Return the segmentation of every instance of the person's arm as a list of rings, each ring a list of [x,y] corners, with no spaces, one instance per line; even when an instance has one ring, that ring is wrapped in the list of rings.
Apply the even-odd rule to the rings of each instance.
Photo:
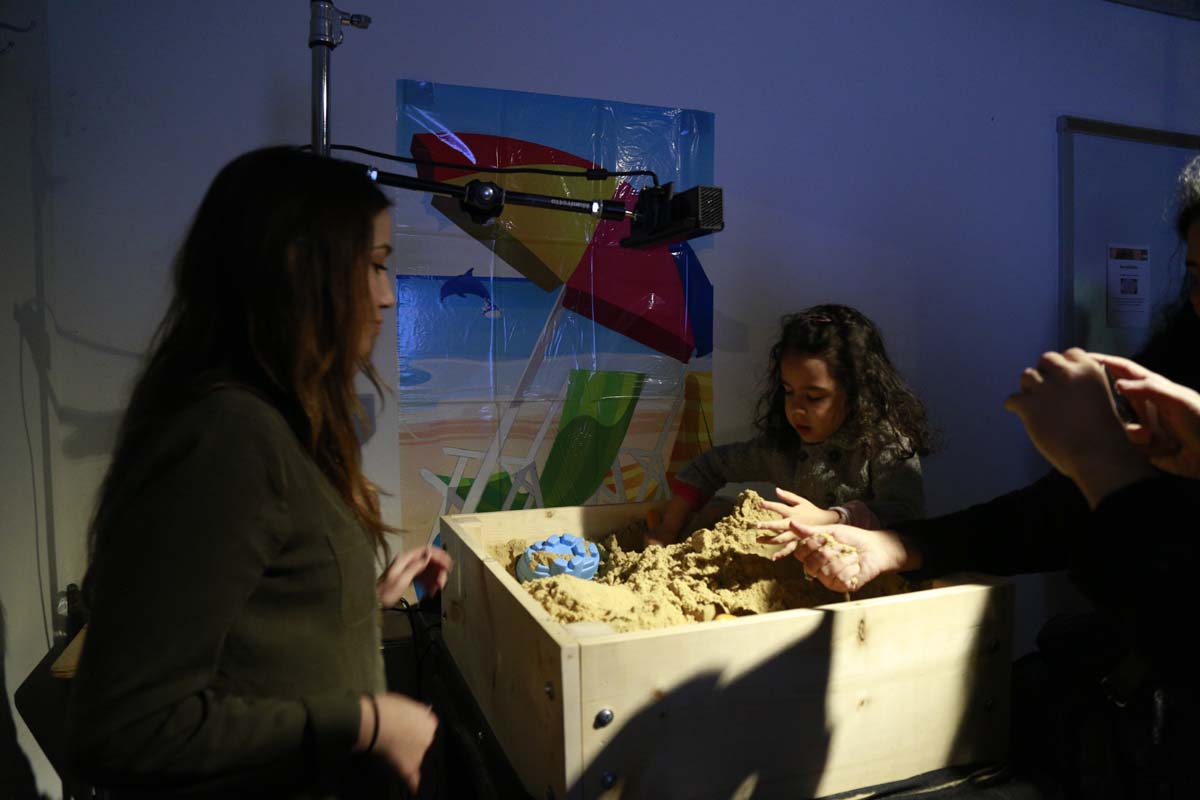
[[[925,507],[920,458],[915,454],[903,458],[897,449],[893,448],[883,452],[868,464],[869,486],[864,498],[853,500],[825,509],[800,496],[781,488],[777,488],[778,501],[766,499],[762,506],[794,521],[810,525],[843,524],[869,530],[881,529],[891,522],[924,516]]]
[[[1192,685],[1195,671],[1189,638],[1180,631],[1181,623],[1186,624],[1187,609],[1194,608],[1194,578],[1197,568],[1195,526],[1200,517],[1200,482],[1169,476],[1161,476],[1129,484],[1104,497],[1090,516],[1090,525],[1073,538],[1070,576],[1083,593],[1118,626],[1132,645],[1148,658],[1168,686]]]
[[[1088,502],[1072,481],[1054,470],[1030,485],[958,511],[932,518],[907,520],[893,525],[890,529],[910,539],[923,555],[922,568],[909,576],[917,580],[958,571],[977,571],[1000,575],[1012,575],[1066,569],[1070,534],[1086,526],[1089,516]]]
[[[890,525],[890,531],[904,538],[909,549],[920,556],[903,568],[916,573],[910,576],[918,580],[964,570],[1007,575],[1065,569],[1067,562],[1068,534],[1087,522],[1089,511],[1087,501],[1072,481],[1054,470],[1034,484],[962,510],[937,517],[910,519]],[[784,490],[777,490],[781,501],[764,501],[763,507],[777,512],[784,519],[763,527],[779,531],[787,530],[787,520],[807,525],[837,524],[834,512],[822,510],[805,499]],[[873,531],[882,527],[864,501],[852,501],[843,505],[850,512],[843,524]]]
[[[91,600],[89,633],[74,684],[67,724],[67,749],[73,772],[99,785],[245,786],[310,783],[350,754],[360,734],[360,698],[356,692],[339,690],[302,697],[264,697],[272,688],[224,686],[218,670],[225,639],[263,575],[288,540],[288,511],[281,491],[287,479],[278,451],[257,420],[225,410],[174,441],[147,471],[149,478],[101,535],[89,587]]]
[[[678,484],[673,484],[674,491],[662,515],[661,522],[647,531],[646,538],[647,544],[653,544],[664,545],[674,543],[678,538],[689,517],[694,513],[694,509],[686,494],[680,491]],[[682,487],[689,487],[686,483]]]
[[[647,541],[666,544],[676,541],[690,516],[705,505],[721,487],[730,482],[748,482],[772,479],[771,459],[780,457],[773,453],[761,438],[711,448],[695,458],[671,481],[672,497],[665,510],[661,523],[647,534]]]
[[[845,504],[846,508],[850,512],[848,522],[861,527],[885,527],[904,520],[919,518],[925,516],[925,499],[920,458],[915,453],[906,457],[896,448],[888,448],[869,464],[870,484],[870,496]],[[860,503],[865,505],[877,520],[877,525],[871,525],[869,518],[857,516],[855,506]]]
[[[860,504],[853,507],[854,511],[860,512],[860,520],[856,522],[849,521],[852,512],[843,507],[822,508],[804,497],[777,486],[775,492],[778,500],[764,499],[761,504],[763,508],[775,512],[785,519],[809,525],[829,525],[841,523],[847,523],[870,529],[877,528],[878,524],[862,524],[861,516],[868,516],[874,521],[874,515],[864,506]]]
[[[847,525],[808,525],[791,519],[763,520],[757,527],[774,533],[758,536],[757,542],[782,546],[770,556],[773,561],[792,556],[803,563],[805,574],[816,579],[825,587],[836,592],[852,592],[860,589],[880,575],[894,572],[916,570],[922,565],[922,554],[909,540],[890,530],[867,530]]]
[[[724,484],[732,482],[749,482],[773,480],[783,455],[760,437],[751,440],[716,446],[696,457],[677,475],[673,487],[684,483],[686,497],[694,509],[701,508]]]
[[[355,752],[369,751],[387,761],[392,768],[405,782],[415,795],[419,788],[422,762],[435,734],[439,722],[429,706],[398,693],[385,693],[360,697],[360,725]]]

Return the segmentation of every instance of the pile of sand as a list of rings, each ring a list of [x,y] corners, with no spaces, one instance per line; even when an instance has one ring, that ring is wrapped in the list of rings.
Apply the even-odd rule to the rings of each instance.
[[[521,584],[554,618],[562,622],[600,621],[621,632],[712,620],[717,614],[747,615],[840,602],[846,598],[805,577],[800,561],[789,557],[773,563],[769,558],[778,546],[757,544],[757,522],[779,516],[760,507],[758,494],[748,490],[740,495],[732,513],[708,529],[700,529],[682,542],[662,547],[643,548],[646,522],[638,521],[600,541],[603,558],[602,568],[591,582],[566,576],[534,580]],[[852,596],[857,599],[909,591],[907,583],[899,575],[882,576]],[[515,563],[528,543],[515,539],[494,549],[493,555],[515,575]]]

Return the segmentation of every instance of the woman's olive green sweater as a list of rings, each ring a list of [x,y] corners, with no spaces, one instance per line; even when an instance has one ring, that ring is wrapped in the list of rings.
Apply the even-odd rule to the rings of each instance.
[[[93,784],[133,792],[306,797],[335,794],[346,773],[360,772],[350,756],[360,725],[359,694],[384,690],[373,550],[366,533],[298,441],[279,411],[248,390],[229,387],[214,390],[181,411],[146,450],[142,461],[114,495],[117,499],[101,531],[85,585],[91,616],[68,716],[68,754],[75,773]]]

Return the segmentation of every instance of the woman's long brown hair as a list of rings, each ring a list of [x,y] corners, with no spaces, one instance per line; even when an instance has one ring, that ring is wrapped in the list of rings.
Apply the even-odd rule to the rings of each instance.
[[[386,554],[385,531],[373,487],[363,475],[355,422],[362,412],[354,386],[355,375],[362,370],[380,390],[378,375],[359,353],[361,331],[376,312],[369,306],[368,275],[374,217],[390,204],[361,167],[283,147],[253,151],[234,160],[219,173],[204,198],[174,265],[175,291],[125,413],[111,466],[102,485],[88,540],[91,553],[101,544],[107,522],[151,436],[186,405],[220,385],[247,386],[281,411],[303,447],[361,522],[381,554]]]

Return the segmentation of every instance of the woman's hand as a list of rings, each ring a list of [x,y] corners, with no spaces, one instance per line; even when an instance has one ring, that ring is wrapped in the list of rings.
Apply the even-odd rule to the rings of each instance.
[[[377,589],[382,607],[390,608],[396,605],[410,584],[415,580],[420,584],[427,595],[434,595],[444,587],[453,564],[452,560],[447,552],[431,544],[398,555],[387,568],[379,580]]]
[[[1171,381],[1127,359],[1101,354],[1090,354],[1098,361],[1106,366],[1116,380],[1117,389],[1131,402],[1139,422],[1125,425],[1128,438],[1157,468],[1188,478],[1200,478],[1200,393]]]
[[[1074,478],[1081,460],[1094,457],[1109,458],[1128,451],[1102,366],[1080,349],[1072,348],[1063,353],[1049,352],[1042,355],[1036,366],[1024,369],[1019,382],[1020,390],[1005,400],[1005,408],[1020,416],[1033,443],[1048,461],[1063,474]]]
[[[777,487],[775,491],[782,502],[769,501],[764,499],[761,504],[763,508],[776,512],[786,519],[809,525],[824,525],[837,523],[842,517],[834,511],[820,508],[805,498],[786,490]]]
[[[364,696],[360,699],[361,718],[359,739],[355,749],[362,752],[369,746],[376,721],[374,714],[378,712],[378,732],[371,752],[386,760],[414,794],[418,790],[423,759],[434,737],[439,722],[430,707],[398,693],[375,694],[374,701]]]
[[[911,553],[899,534],[889,531],[871,531],[846,525],[830,525],[812,526],[785,519],[758,522],[758,527],[778,533],[758,537],[758,543],[783,545],[772,557],[774,561],[792,554],[803,563],[806,574],[815,578],[827,588],[839,592],[852,592],[884,573],[916,568],[920,563],[919,554]]]
[[[1077,484],[1093,508],[1108,494],[1126,485],[1154,474],[1154,469],[1128,440],[1109,391],[1108,380],[1101,363],[1077,347],[1062,353],[1045,353],[1034,368],[1026,368],[1020,379],[1020,390],[1005,401],[1005,407],[1020,417],[1032,442],[1053,466]]]

